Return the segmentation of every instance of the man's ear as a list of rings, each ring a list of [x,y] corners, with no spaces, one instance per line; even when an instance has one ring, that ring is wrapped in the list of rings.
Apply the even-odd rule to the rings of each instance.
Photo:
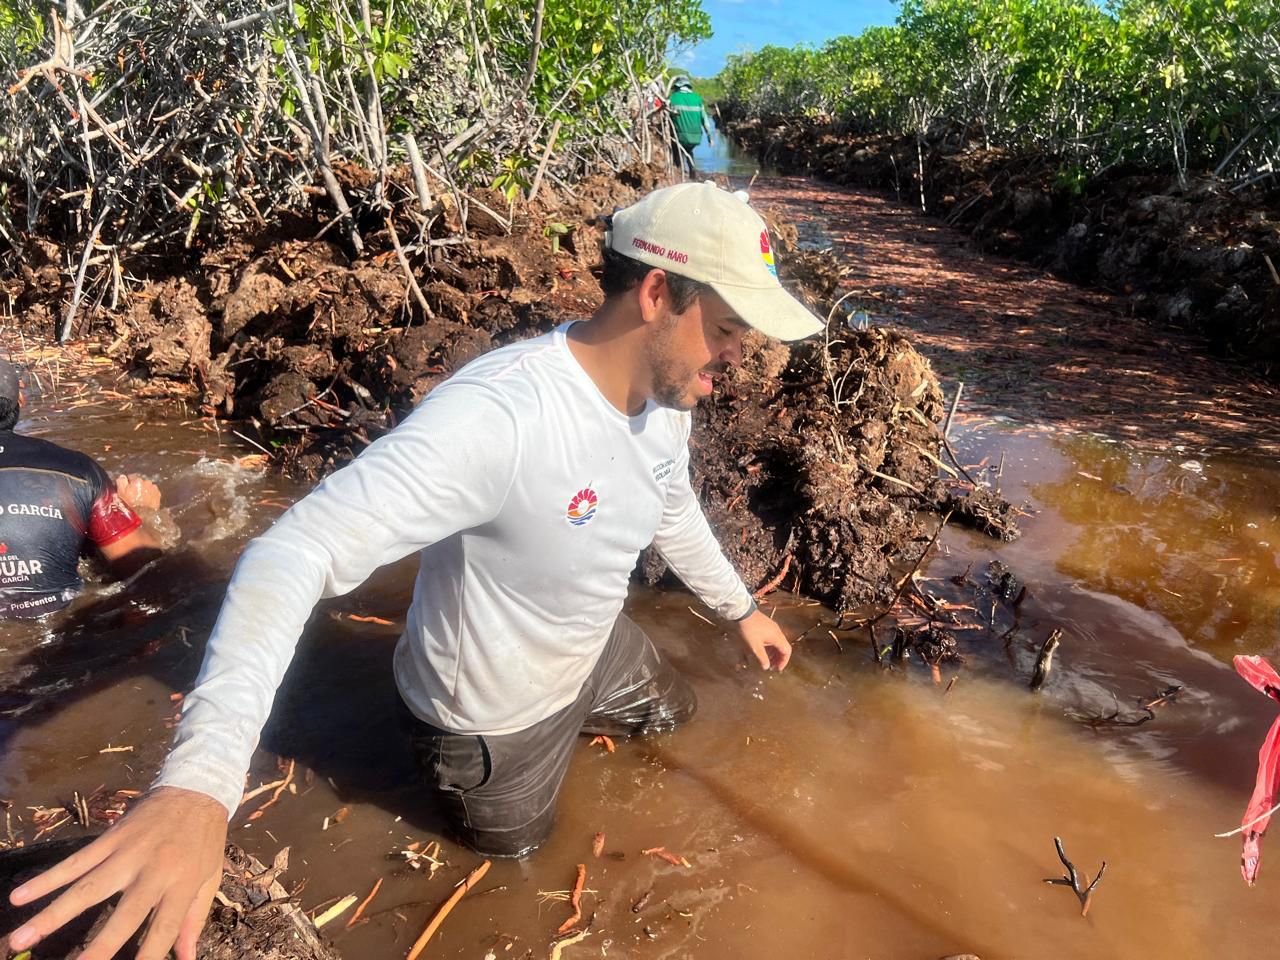
[[[671,297],[666,275],[663,270],[655,268],[646,275],[637,288],[641,318],[647,324],[663,319],[671,313]]]

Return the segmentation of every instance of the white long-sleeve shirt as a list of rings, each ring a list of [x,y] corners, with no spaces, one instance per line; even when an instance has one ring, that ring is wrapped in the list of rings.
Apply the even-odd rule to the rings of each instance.
[[[469,364],[434,390],[404,422],[318,486],[247,547],[235,570],[194,690],[185,700],[176,741],[156,783],[205,792],[235,812],[251,756],[303,627],[318,599],[345,594],[378,568],[418,550],[421,563],[405,628],[394,654],[398,691],[414,714],[433,725],[463,733],[500,734],[523,730],[573,701],[593,668],[622,606],[639,552],[652,542],[683,581],[722,617],[738,620],[752,609],[750,593],[720,550],[691,488],[687,445],[691,416],[649,403],[640,415],[628,416],[609,404],[569,350],[565,325],[551,333],[494,351]]]

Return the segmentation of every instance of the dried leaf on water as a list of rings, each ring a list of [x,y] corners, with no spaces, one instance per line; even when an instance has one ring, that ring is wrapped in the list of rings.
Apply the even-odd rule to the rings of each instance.
[[[344,897],[319,916],[314,919],[314,924],[316,928],[320,928],[338,917],[358,901],[359,897],[353,893]]]
[[[645,849],[641,851],[642,855],[650,855],[655,856],[675,866],[691,867],[691,864],[685,857],[674,854],[666,850],[665,846],[660,846]]]

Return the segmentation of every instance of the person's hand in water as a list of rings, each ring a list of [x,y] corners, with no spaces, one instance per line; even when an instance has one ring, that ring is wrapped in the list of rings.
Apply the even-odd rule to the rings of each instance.
[[[778,625],[762,611],[757,610],[750,615],[734,624],[740,637],[764,670],[782,671],[787,665],[791,655],[791,646]]]
[[[161,492],[155,483],[137,474],[120,474],[116,479],[116,487],[118,495],[135,510],[145,510],[154,512],[159,509],[161,502]]]
[[[164,960],[172,946],[179,960],[196,960],[196,944],[221,879],[228,815],[222,804],[203,793],[163,786],[140,800],[133,809],[94,842],[11,892],[9,898],[14,907],[31,903],[68,884],[72,885],[57,899],[7,937],[10,951],[27,951],[80,914],[119,892],[123,894],[111,917],[81,954],[78,960],[110,960],[143,924],[148,924],[136,960]]]

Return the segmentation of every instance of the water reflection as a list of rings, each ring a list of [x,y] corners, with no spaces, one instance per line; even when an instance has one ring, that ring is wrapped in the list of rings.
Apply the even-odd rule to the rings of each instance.
[[[1273,466],[1238,458],[1171,459],[1143,454],[1087,436],[1063,436],[1053,443],[1074,468],[1055,480],[1031,485],[1033,499],[1058,513],[1073,531],[1055,561],[1060,574],[1167,618],[1191,643],[1225,661],[1240,652],[1275,654],[1280,640],[1280,475]]]
[[[749,180],[755,176],[772,176],[776,172],[770,167],[762,167],[754,156],[740,150],[721,130],[714,109],[708,115],[712,122],[715,139],[714,146],[708,144],[705,138],[692,154],[698,175],[708,175],[720,174],[735,178],[744,178]]]

